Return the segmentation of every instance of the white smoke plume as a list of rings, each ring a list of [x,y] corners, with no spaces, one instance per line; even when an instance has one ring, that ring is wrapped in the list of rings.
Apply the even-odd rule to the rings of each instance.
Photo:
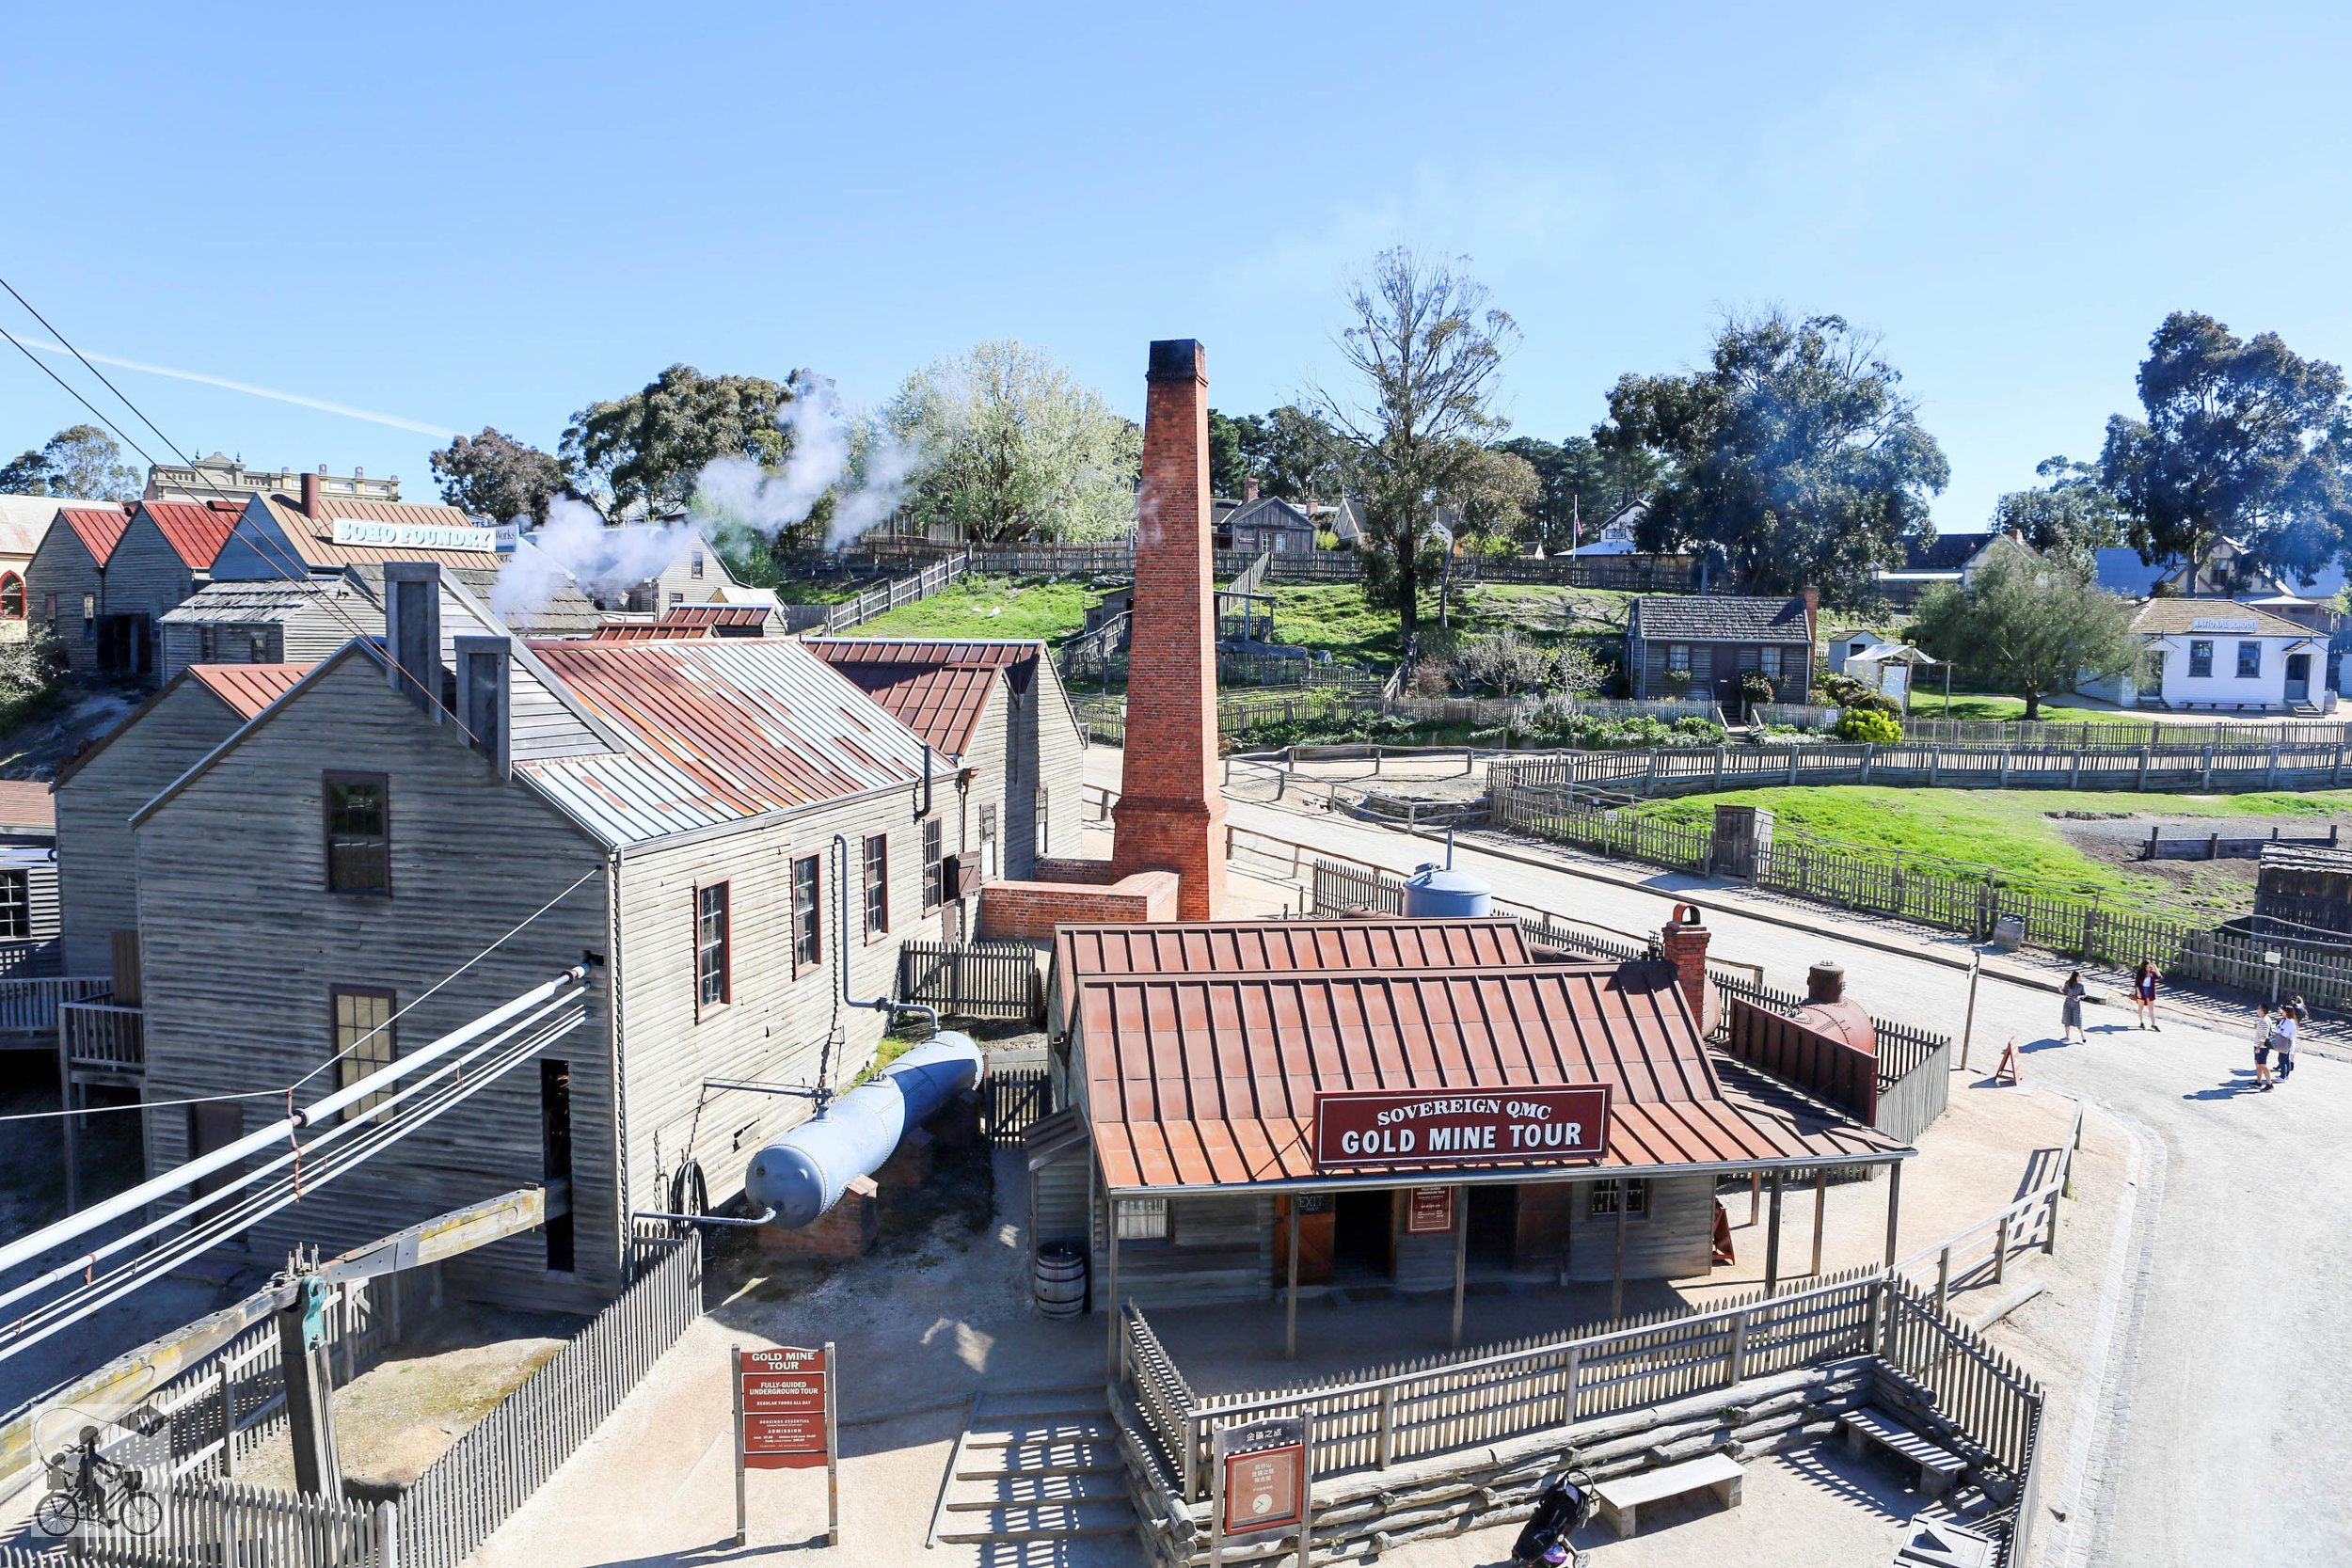
[[[531,613],[547,605],[568,578],[591,597],[621,594],[665,570],[700,532],[691,525],[608,527],[598,512],[584,502],[565,498],[551,501],[547,523],[521,536],[514,554],[502,564],[491,600],[492,610],[502,617]]]

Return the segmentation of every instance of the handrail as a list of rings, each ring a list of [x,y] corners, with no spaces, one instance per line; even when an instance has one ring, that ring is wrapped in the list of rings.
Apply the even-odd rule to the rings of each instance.
[[[1890,1272],[1899,1275],[1929,1260],[1959,1249],[1967,1240],[2005,1220],[2048,1202],[2054,1194],[2061,1195],[2072,1186],[2072,1164],[2079,1144],[2087,1102],[2077,1098],[2058,1173],[2002,1209],[1895,1262]]]

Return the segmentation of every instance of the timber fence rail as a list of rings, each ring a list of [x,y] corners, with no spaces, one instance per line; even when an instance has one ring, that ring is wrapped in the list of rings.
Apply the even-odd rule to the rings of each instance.
[[[2137,722],[2001,721],[1908,719],[1901,721],[1906,741],[1921,744],[2056,751],[2163,745],[2213,745],[2227,750],[2262,750],[2276,742],[2334,746],[2352,741],[2352,724],[2342,722],[2290,721]]]
[[[642,1233],[633,1243],[642,1269],[625,1291],[428,1468],[408,1490],[399,1507],[400,1568],[456,1568],[597,1429],[702,1312],[702,1245],[698,1233],[675,1238]]]
[[[2072,1192],[2072,1166],[2079,1149],[2085,1113],[2085,1103],[2077,1099],[2065,1142],[2057,1152],[2053,1169],[2028,1191],[1999,1211],[1897,1261],[1889,1272],[1921,1292],[1940,1313],[1953,1292],[1975,1284],[2005,1282],[2010,1260],[2038,1252],[2048,1255],[2056,1252],[2060,1200]]]
[[[2259,992],[2273,985],[2334,1008],[2352,1006],[2352,946],[2328,946],[2201,926],[2116,902],[2104,893],[2045,885],[1937,857],[1823,839],[1777,824],[1769,847],[1756,850],[1751,885],[1841,908],[1966,934],[1974,942],[1991,942],[2002,922],[2014,919],[2021,942],[2089,964],[2129,968],[2147,958],[2169,976]],[[1567,787],[1516,787],[1505,784],[1490,789],[1492,825],[1619,858],[1659,864],[1702,877],[1715,875],[1715,842],[1710,827],[1642,815],[1627,801]],[[2275,968],[2264,960],[2274,950],[2281,959]]]
[[[60,1006],[103,1000],[111,994],[113,981],[110,976],[24,976],[0,979],[0,1032],[46,1032],[56,1026]]]
[[[985,1133],[993,1145],[1020,1144],[1024,1132],[1050,1112],[1051,1085],[1047,1070],[1043,1067],[990,1069],[981,1084],[986,1110]]]
[[[921,601],[964,577],[971,568],[962,558],[947,558],[907,577],[895,578],[827,609],[823,626],[828,634],[846,631],[904,605]]]
[[[163,1512],[161,1527],[145,1536],[107,1524],[84,1524],[50,1552],[0,1546],[0,1568],[55,1568],[67,1563],[102,1565],[105,1568],[395,1568],[396,1554],[390,1550],[392,1507],[319,1497],[237,1483],[189,1479],[155,1489]]]
[[[959,942],[912,941],[902,945],[899,958],[898,1000],[933,1006],[944,1016],[1027,1019],[1041,1015],[1042,1007],[1042,983],[1035,950],[1025,943],[987,942]]]

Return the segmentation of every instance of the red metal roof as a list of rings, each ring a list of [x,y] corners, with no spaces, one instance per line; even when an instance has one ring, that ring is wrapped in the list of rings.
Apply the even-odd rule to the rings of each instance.
[[[1111,1188],[1200,1186],[1315,1179],[1310,1137],[1317,1089],[1494,1088],[1542,1084],[1610,1084],[1613,1091],[1609,1152],[1598,1161],[1571,1163],[1608,1169],[1742,1164],[1894,1152],[1902,1147],[1755,1073],[1718,1073],[1718,1058],[1702,1044],[1669,965],[1640,961],[1607,970],[1568,966],[1432,971],[1104,976],[1081,982],[1075,1014],[1097,1153]]]
[[[209,569],[238,521],[242,510],[232,503],[141,501],[138,509],[152,520],[173,549],[192,571]]]
[[[666,626],[764,626],[772,616],[766,605],[691,604],[671,605],[656,624]]]
[[[73,531],[99,566],[105,565],[130,521],[130,512],[127,506],[61,507],[58,515]]]
[[[691,640],[707,638],[709,634],[707,626],[635,622],[600,624],[591,634],[591,640],[599,642],[655,641]]]
[[[24,781],[0,781],[0,830],[32,830],[43,832],[55,832],[55,805],[50,784],[45,783]]]
[[[863,663],[918,665],[974,665],[1001,668],[1041,657],[1045,645],[1038,640],[936,640],[841,637],[803,639],[804,646],[836,666]]]
[[[196,664],[188,667],[188,673],[229,705],[242,720],[250,721],[313,669],[312,664]]]
[[[969,749],[999,674],[1042,656],[1043,643],[1028,640],[937,640],[851,638],[803,639],[804,646],[834,667],[946,756],[960,757]]]

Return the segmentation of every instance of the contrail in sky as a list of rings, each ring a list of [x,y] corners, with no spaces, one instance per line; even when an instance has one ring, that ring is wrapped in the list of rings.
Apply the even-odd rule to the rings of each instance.
[[[447,428],[198,372],[167,368],[86,351],[87,359],[113,366],[220,388],[438,437],[453,437],[462,433]],[[60,344],[29,336],[18,340],[28,347],[71,357],[72,351]]]

